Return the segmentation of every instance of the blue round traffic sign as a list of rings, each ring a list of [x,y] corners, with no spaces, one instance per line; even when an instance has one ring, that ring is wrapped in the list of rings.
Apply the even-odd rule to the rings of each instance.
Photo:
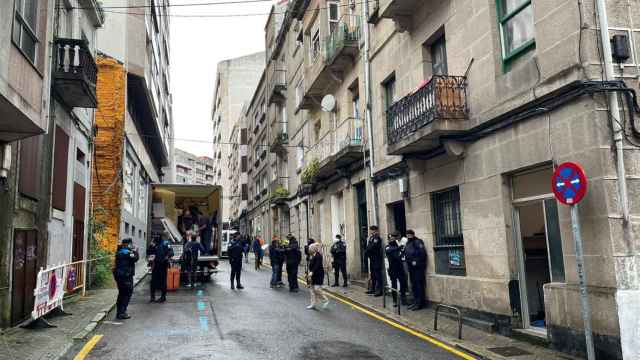
[[[587,180],[583,169],[577,164],[571,162],[567,162],[558,166],[553,175],[552,180],[552,189],[557,200],[566,205],[575,205],[583,199],[586,193],[587,187]]]

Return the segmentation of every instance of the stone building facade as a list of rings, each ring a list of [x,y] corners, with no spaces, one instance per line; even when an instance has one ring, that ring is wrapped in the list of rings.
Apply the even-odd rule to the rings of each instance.
[[[638,270],[638,155],[637,105],[631,96],[638,87],[639,30],[634,20],[640,12],[640,4],[617,0],[604,1],[607,15],[595,6],[601,1],[425,1],[391,0],[369,1],[369,12],[362,18],[362,2],[347,1],[291,0],[274,35],[268,22],[266,81],[253,98],[267,89],[271,181],[285,182],[286,193],[264,185],[260,162],[248,195],[270,200],[248,203],[248,211],[258,214],[249,231],[270,236],[290,232],[301,238],[313,237],[327,244],[338,233],[348,240],[348,266],[352,279],[365,279],[367,271],[363,250],[368,225],[378,224],[383,234],[413,229],[428,247],[427,291],[430,302],[456,305],[469,316],[505,334],[519,333],[541,339],[572,354],[585,352],[573,237],[568,207],[555,201],[550,186],[554,167],[566,160],[582,164],[588,176],[589,190],[579,209],[586,257],[585,266],[596,350],[600,357],[618,359],[638,353],[636,330],[640,323],[636,304],[640,293]],[[599,25],[607,17],[609,24],[608,37],[613,40],[613,75],[606,76]],[[364,31],[370,36],[370,79],[366,78]],[[248,154],[261,155],[260,141],[251,141]],[[372,128],[366,128],[366,110],[370,111]],[[366,101],[367,86],[372,96],[369,105]],[[284,81],[275,73],[283,69]]]

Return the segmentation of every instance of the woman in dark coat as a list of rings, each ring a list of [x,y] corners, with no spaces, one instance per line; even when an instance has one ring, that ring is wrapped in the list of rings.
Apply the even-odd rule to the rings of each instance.
[[[322,291],[322,286],[324,279],[324,273],[323,258],[320,249],[320,244],[314,243],[309,246],[309,252],[310,258],[308,279],[307,280],[309,284],[311,297],[311,304],[306,308],[310,310],[315,309],[318,302],[318,298],[322,298],[322,307],[325,308],[329,305],[329,301],[326,295]]]

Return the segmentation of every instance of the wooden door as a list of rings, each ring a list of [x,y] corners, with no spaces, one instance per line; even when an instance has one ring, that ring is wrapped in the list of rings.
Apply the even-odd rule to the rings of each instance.
[[[36,230],[15,230],[14,235],[13,267],[12,296],[12,309],[11,324],[15,325],[28,318],[33,308],[34,300],[33,292],[36,284],[37,270],[37,259],[38,235]]]

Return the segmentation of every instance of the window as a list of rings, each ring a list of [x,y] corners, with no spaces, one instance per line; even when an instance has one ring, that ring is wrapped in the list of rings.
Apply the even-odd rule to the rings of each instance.
[[[384,98],[383,101],[385,114],[389,117],[389,110],[394,103],[395,91],[395,77],[394,75],[383,84],[383,94]]]
[[[12,38],[15,45],[19,47],[23,53],[34,65],[36,61],[36,52],[38,41],[36,34],[38,17],[38,0],[15,0],[15,13]]]
[[[128,235],[129,233],[129,227],[130,227],[129,223],[125,223],[125,234]]]
[[[511,59],[535,45],[535,36],[532,0],[498,0],[498,15],[502,46],[502,58],[506,61]]]
[[[331,2],[327,2],[328,13],[328,17],[329,33],[333,33],[335,29],[337,29],[340,17],[339,4],[339,2],[335,1],[329,1]]]
[[[134,199],[133,201],[134,193],[134,189],[135,165],[133,160],[127,155],[125,159],[124,178],[124,190],[123,192],[124,208],[131,213],[133,213]]]
[[[433,194],[432,197],[433,217],[435,233],[435,268],[437,274],[457,275],[462,276],[466,275],[462,226],[460,205],[459,188],[456,188]]]
[[[304,143],[302,140],[298,145],[296,149],[297,151],[297,167],[298,169],[302,169],[304,166]]]
[[[69,143],[69,137],[61,127],[56,126],[55,133],[54,160],[54,166],[52,186],[52,207],[59,210],[64,211],[66,210],[67,179]]]
[[[298,109],[300,108],[304,97],[303,91],[303,81],[301,80],[296,87],[295,100],[296,98],[296,106]]]
[[[432,67],[432,75],[447,75],[448,73],[446,52],[445,37],[443,35],[432,44],[430,48]]]
[[[314,34],[312,38],[312,41],[310,45],[310,58],[311,62],[315,62],[320,52],[320,44],[319,29],[317,29]]]

